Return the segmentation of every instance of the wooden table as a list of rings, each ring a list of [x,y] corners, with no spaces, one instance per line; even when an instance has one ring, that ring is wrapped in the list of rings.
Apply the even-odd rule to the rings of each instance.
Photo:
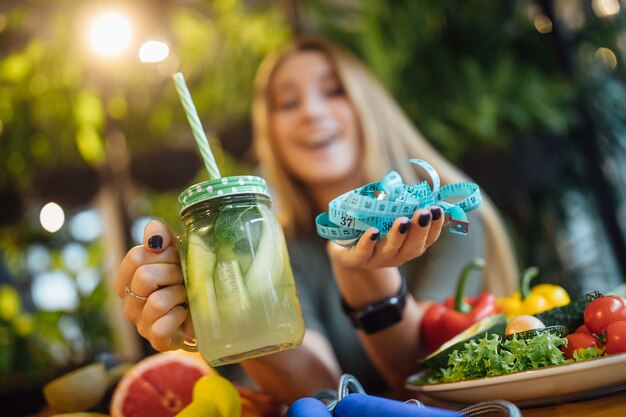
[[[601,396],[584,400],[534,408],[525,408],[521,410],[524,417],[558,417],[562,416],[575,417],[589,416],[600,417],[617,417],[626,416],[626,391],[622,391],[615,393]]]
[[[587,399],[536,407],[530,407],[520,408],[523,417],[608,417],[626,417],[626,390]],[[436,403],[431,400],[425,398],[421,399],[425,404],[438,407],[458,409],[458,407],[452,407],[444,403]],[[484,417],[491,417],[502,416],[502,414],[496,413],[484,414]]]

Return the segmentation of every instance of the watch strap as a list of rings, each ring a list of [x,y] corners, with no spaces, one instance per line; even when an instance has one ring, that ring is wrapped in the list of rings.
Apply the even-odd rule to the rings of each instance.
[[[402,275],[400,290],[394,295],[367,305],[359,309],[355,309],[349,306],[343,298],[341,298],[341,304],[344,312],[348,317],[355,328],[362,330],[369,334],[375,333],[383,330],[402,320],[402,314],[405,306],[408,291],[405,278]]]

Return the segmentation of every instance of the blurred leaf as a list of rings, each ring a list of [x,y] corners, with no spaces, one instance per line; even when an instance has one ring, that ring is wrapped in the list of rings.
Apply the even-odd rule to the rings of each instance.
[[[81,155],[84,160],[92,165],[96,165],[102,162],[105,157],[105,151],[103,141],[98,132],[93,126],[84,126],[78,130],[76,137],[76,144]]]
[[[107,102],[107,113],[114,119],[120,120],[126,118],[128,114],[128,104],[126,99],[124,96],[118,95],[119,96],[110,97]]]
[[[10,322],[14,320],[21,309],[21,303],[20,296],[16,290],[12,286],[6,285],[0,285],[0,319],[5,321]]]
[[[101,128],[104,122],[104,114],[100,98],[92,92],[85,91],[79,94],[76,98],[76,102],[74,108],[74,115],[76,123],[81,127],[86,127],[88,126],[96,129]]]
[[[0,76],[6,81],[14,83],[19,83],[23,81],[31,70],[31,62],[26,54],[18,53],[14,53],[2,61],[0,68]]]
[[[392,93],[415,123],[432,142],[451,159],[457,162],[474,149],[507,149],[514,138],[546,131],[561,134],[576,125],[573,87],[554,58],[553,45],[538,34],[528,16],[528,2],[497,3],[481,0],[469,0],[461,3],[449,0],[439,2],[400,0],[392,3],[381,0],[364,0],[363,2],[346,4],[310,1],[305,2],[306,10],[327,36],[358,54]]]

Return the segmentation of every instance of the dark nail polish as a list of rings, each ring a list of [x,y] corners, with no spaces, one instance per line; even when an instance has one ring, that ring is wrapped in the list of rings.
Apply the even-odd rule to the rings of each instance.
[[[401,223],[398,230],[401,234],[405,234],[408,230],[410,222],[405,222],[405,223]]]
[[[373,241],[377,240],[379,238],[380,234],[380,232],[375,232],[371,234],[370,239]]]
[[[153,235],[155,236],[151,236],[148,240],[148,244],[149,248],[154,249],[158,249],[162,248],[163,243],[163,239],[162,236],[158,235]]]
[[[419,226],[424,227],[428,225],[430,221],[431,215],[429,214],[421,214],[419,217],[418,222]]]
[[[442,213],[442,209],[440,208],[433,208],[432,210],[431,208],[432,220],[435,221],[439,220],[440,217],[441,219]]]

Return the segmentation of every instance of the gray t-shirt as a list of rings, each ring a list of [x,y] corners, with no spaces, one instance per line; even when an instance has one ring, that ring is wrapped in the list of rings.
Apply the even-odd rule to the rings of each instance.
[[[328,338],[336,355],[342,372],[354,375],[361,383],[368,393],[374,394],[388,391],[385,382],[366,354],[358,339],[356,332],[342,310],[339,292],[331,271],[330,263],[326,253],[326,240],[316,235],[288,239],[288,247],[297,288],[303,311],[306,327],[317,331]],[[438,241],[428,249],[424,255],[404,265],[402,269],[412,294],[419,300],[428,299],[440,300],[454,293],[458,275],[465,264],[477,257],[484,256],[485,236],[483,224],[479,217],[469,213],[470,228],[467,236],[455,235],[444,230]],[[467,290],[468,295],[478,294],[483,279],[477,275],[471,277]]]

